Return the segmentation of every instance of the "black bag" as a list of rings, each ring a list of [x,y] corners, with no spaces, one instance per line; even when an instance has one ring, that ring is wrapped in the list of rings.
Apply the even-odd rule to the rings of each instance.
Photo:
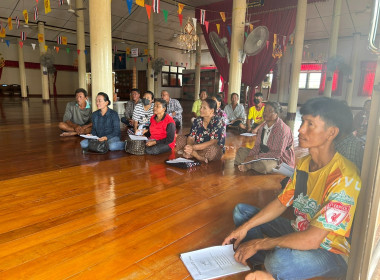
[[[125,150],[126,152],[135,155],[144,155],[145,153],[146,141],[144,140],[134,140],[128,139],[127,141],[126,139]]]
[[[108,142],[106,141],[100,141],[93,139],[89,139],[88,151],[91,152],[100,154],[104,154],[108,152],[109,150]]]
[[[188,169],[197,166],[201,165],[202,164],[198,161],[188,162],[179,162],[173,163],[169,160],[166,160],[165,163],[171,166],[177,167],[183,169]]]

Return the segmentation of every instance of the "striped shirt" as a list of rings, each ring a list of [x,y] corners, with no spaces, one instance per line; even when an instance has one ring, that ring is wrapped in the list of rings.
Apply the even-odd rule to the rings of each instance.
[[[153,110],[154,104],[153,102],[150,107],[146,112],[142,103],[135,105],[135,107],[132,117],[133,120],[138,121],[139,124],[149,124],[150,120],[150,119],[153,115]]]

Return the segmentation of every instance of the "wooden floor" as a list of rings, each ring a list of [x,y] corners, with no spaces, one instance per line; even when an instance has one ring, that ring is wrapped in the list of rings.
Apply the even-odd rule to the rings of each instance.
[[[52,100],[50,104],[43,104],[38,97],[25,102],[17,98],[0,97],[0,233],[0,279],[192,279],[179,258],[180,253],[219,244],[234,227],[231,213],[236,203],[243,202],[262,207],[279,193],[282,175],[259,175],[252,173],[242,174],[232,164],[237,147],[253,145],[253,139],[228,132],[226,144],[228,149],[222,160],[188,170],[177,169],[163,164],[170,154],[155,156],[133,156],[121,151],[100,155],[85,155],[81,153],[79,137],[61,138],[56,124],[62,119],[67,99]],[[188,132],[190,104],[185,102],[185,132]],[[224,279],[244,279],[244,274],[238,274]]]

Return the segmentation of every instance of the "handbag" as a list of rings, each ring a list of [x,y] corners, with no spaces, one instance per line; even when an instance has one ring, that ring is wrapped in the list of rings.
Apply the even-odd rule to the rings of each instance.
[[[127,141],[126,139],[125,150],[126,152],[135,155],[144,155],[145,153],[146,140],[134,140],[128,139]]]
[[[108,152],[109,150],[108,142],[106,141],[100,141],[93,139],[89,139],[88,151],[91,152],[100,154],[104,154]]]

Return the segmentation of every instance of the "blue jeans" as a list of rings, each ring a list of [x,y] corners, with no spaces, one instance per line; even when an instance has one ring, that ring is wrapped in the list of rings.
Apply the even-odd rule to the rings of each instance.
[[[120,141],[120,138],[118,137],[114,137],[112,138],[107,140],[109,147],[109,149],[110,151],[123,150],[125,149],[125,143],[124,141]],[[85,139],[81,141],[80,144],[82,148],[83,149],[87,149],[89,144],[88,139]]]
[[[264,264],[267,271],[276,279],[295,279],[307,279],[315,277],[344,277],[348,266],[342,256],[330,252],[324,249],[319,249],[303,251],[277,247],[269,251],[260,251],[247,260],[254,265],[260,264]],[[267,223],[263,224],[248,231],[246,237],[243,242],[253,239],[262,238],[265,236],[272,237],[279,237],[294,232],[294,230],[290,224],[290,220],[280,217]],[[260,209],[247,204],[238,204],[234,210],[233,216],[234,222],[237,227],[243,224],[260,211]]]

